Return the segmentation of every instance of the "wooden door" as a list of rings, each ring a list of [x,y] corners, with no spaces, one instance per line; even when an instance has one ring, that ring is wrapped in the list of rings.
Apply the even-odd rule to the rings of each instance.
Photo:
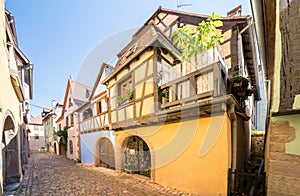
[[[115,159],[114,150],[113,146],[111,142],[108,138],[102,138],[99,142],[99,154],[100,166],[113,169],[115,168]]]

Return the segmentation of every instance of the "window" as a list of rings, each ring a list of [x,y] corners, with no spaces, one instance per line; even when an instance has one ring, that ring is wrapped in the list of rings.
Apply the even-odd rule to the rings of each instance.
[[[70,155],[71,154],[73,154],[73,141],[71,140],[69,140]]]
[[[70,117],[71,125],[72,127],[74,124],[74,117],[72,113]]]
[[[170,64],[163,59],[161,59],[161,60],[157,62],[158,82],[158,86],[160,86],[170,81],[171,79],[170,71],[172,67]]]
[[[102,112],[101,101],[100,101],[96,103],[97,105],[97,114],[101,114]]]
[[[72,100],[73,99],[69,98],[69,107],[72,107],[73,103],[72,105]]]
[[[90,92],[91,94],[90,90],[86,89],[86,92],[85,97],[88,98],[90,97]]]
[[[118,105],[122,105],[123,103],[127,103],[127,102],[132,100],[133,98],[133,82],[132,77],[130,77],[126,79],[119,83],[118,87],[119,91],[119,95],[117,99],[117,103]]]
[[[68,128],[69,122],[69,116],[67,116],[66,119],[66,125]]]
[[[97,110],[97,114],[100,115],[102,113],[107,111],[107,107],[106,98],[102,99],[96,103]]]
[[[34,130],[37,131],[38,131],[39,127],[35,125],[34,126]]]
[[[133,87],[132,86],[132,79],[131,77],[121,83],[120,86],[120,96],[125,97],[128,92],[132,92]]]
[[[59,130],[62,130],[61,125],[62,124],[57,125],[59,126]]]
[[[93,113],[91,108],[89,108],[85,110],[83,114],[83,120],[85,120],[93,116]]]
[[[34,137],[34,139],[39,139],[39,135],[37,134],[35,134]]]
[[[164,88],[161,92],[162,96],[162,104],[164,104],[170,102],[170,98],[169,100],[170,94],[170,87],[166,87],[168,88]]]
[[[187,81],[181,82],[177,84],[177,98],[178,100],[189,97],[190,95],[190,83],[187,79]]]

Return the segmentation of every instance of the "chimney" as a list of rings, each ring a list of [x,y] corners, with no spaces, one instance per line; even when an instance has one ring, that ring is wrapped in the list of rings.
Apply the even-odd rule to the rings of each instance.
[[[227,17],[231,18],[232,17],[241,16],[242,12],[242,6],[240,5],[235,8],[227,12]]]

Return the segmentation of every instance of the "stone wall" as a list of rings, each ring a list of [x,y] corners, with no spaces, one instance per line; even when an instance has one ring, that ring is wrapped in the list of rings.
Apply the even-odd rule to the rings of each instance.
[[[266,154],[266,164],[267,180],[266,185],[267,191],[267,195],[274,196],[278,195],[282,196],[289,195],[293,196],[299,195],[300,177],[300,156],[289,154],[286,153],[286,144],[290,142],[295,140],[296,135],[295,132],[295,128],[290,126],[289,122],[272,122],[270,125],[268,140],[268,146]]]
[[[251,158],[262,158],[263,156],[264,139],[264,135],[263,134],[261,135],[252,135],[251,138]]]
[[[300,94],[300,31],[300,21],[299,6],[300,0],[295,0],[291,1],[279,1],[280,21],[279,22],[281,35],[282,53],[281,63],[280,78],[280,101],[279,112],[283,112],[290,111],[292,108],[295,96],[295,95]]]

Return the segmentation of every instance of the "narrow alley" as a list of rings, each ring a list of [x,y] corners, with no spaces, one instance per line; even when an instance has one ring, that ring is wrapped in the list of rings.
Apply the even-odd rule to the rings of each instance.
[[[140,176],[132,175],[126,173],[99,167],[93,167],[74,162],[64,157],[48,153],[33,153],[29,160],[25,173],[24,179],[18,190],[13,195],[33,195],[31,196],[39,195],[79,195],[188,195],[181,191],[160,186],[160,185],[150,182],[150,179]]]

